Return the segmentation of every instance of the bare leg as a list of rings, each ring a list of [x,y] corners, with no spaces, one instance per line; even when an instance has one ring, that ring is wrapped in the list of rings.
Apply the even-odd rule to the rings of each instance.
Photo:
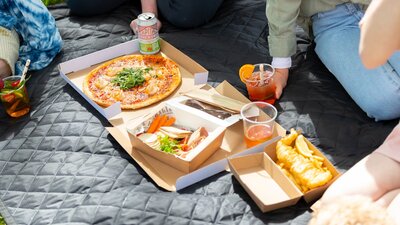
[[[397,194],[397,195],[392,201],[388,207],[388,212],[389,214],[395,222],[395,224],[400,224],[400,214],[399,216],[400,208],[400,194]]]
[[[386,193],[396,189],[400,188],[400,163],[397,162],[382,154],[374,152],[364,158],[335,181],[326,191],[321,200],[323,201],[327,200],[328,201],[344,195],[362,195],[370,198],[375,201],[382,197]]]
[[[397,196],[400,194],[400,188],[391,191],[385,194],[375,202],[382,206],[387,208],[396,197]]]

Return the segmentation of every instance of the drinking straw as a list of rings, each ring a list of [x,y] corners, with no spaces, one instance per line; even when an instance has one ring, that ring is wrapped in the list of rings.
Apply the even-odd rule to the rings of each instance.
[[[21,83],[24,79],[25,81],[25,77],[29,67],[30,63],[30,59],[27,59],[24,69],[22,73],[22,75],[20,81]]]
[[[260,64],[259,69],[260,67],[260,85],[264,84],[264,64]]]

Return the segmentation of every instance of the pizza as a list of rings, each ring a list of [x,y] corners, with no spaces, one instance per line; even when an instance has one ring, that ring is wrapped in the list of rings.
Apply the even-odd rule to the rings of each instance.
[[[83,92],[91,99],[101,106],[107,107],[119,101],[122,109],[136,109],[148,106],[166,98],[178,88],[181,82],[181,76],[178,65],[173,61],[160,55],[126,55],[106,62],[89,72],[84,81],[83,86]]]

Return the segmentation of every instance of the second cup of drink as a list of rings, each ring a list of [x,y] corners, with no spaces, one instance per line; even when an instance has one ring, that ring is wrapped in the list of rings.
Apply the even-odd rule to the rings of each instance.
[[[264,142],[272,138],[273,133],[274,129],[275,120],[277,116],[277,109],[272,105],[268,103],[264,102],[253,102],[247,104],[242,107],[241,112],[241,116],[243,120],[244,136],[245,143],[248,148],[255,146]]]
[[[270,64],[261,63],[254,65],[254,69],[251,76],[244,78],[250,101],[263,101],[271,99],[274,99],[275,93],[275,87],[272,81],[274,76],[275,70]]]

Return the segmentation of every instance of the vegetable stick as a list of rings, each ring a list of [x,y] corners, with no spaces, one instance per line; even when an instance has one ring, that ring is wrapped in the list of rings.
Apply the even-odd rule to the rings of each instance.
[[[165,123],[163,126],[170,126],[174,124],[176,120],[175,117],[171,116]]]
[[[12,106],[8,109],[10,112],[14,112],[19,104],[21,100],[22,99],[18,99],[18,100],[14,102]]]
[[[161,117],[160,115],[156,115],[149,127],[147,131],[147,133],[154,133],[158,127]]]
[[[158,124],[157,128],[154,130],[157,131],[162,125],[163,127],[165,123],[168,119],[168,116],[164,114],[164,115],[161,116],[160,121]]]
[[[188,140],[189,140],[189,136],[187,136],[181,140],[180,143],[181,144],[187,144]]]
[[[181,144],[180,147],[181,145],[181,150],[186,152],[187,151],[189,150],[189,146],[186,144]]]

